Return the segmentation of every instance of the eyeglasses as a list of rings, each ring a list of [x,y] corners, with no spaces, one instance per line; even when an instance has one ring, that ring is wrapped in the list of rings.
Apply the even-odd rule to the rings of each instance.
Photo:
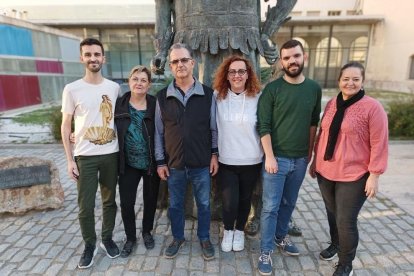
[[[178,65],[180,61],[182,64],[186,64],[191,60],[193,59],[191,58],[183,58],[179,59],[171,60],[169,63],[172,65]]]
[[[233,70],[228,70],[228,74],[231,76],[235,76],[236,74],[236,73],[240,76],[244,76],[242,75],[246,74],[247,70],[245,69],[240,69],[236,70],[232,69]]]

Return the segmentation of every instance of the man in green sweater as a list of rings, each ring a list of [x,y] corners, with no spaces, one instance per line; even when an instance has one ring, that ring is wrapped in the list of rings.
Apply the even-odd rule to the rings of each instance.
[[[282,77],[268,84],[265,88],[258,104],[258,129],[265,155],[264,167],[262,172],[263,178],[263,193],[262,197],[263,205],[261,216],[261,254],[259,258],[258,267],[260,274],[269,276],[272,272],[272,265],[271,254],[274,248],[274,242],[283,253],[294,256],[300,255],[298,249],[290,240],[288,234],[288,225],[297,200],[299,190],[303,181],[308,163],[312,155],[312,150],[321,108],[321,88],[316,82],[305,77],[302,72],[306,58],[302,44],[296,40],[291,40],[283,44],[280,50],[280,61],[285,73]]]

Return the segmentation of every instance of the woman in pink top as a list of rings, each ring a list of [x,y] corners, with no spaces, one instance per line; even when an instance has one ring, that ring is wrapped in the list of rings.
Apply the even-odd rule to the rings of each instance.
[[[388,127],[387,116],[382,106],[377,100],[364,95],[363,84],[365,76],[365,69],[359,62],[350,62],[342,67],[340,73],[338,81],[340,92],[337,97],[329,101],[325,109],[315,147],[315,156],[309,170],[311,176],[317,178],[320,189],[326,208],[330,230],[331,245],[320,253],[320,258],[324,260],[331,260],[338,252],[339,262],[333,275],[353,275],[352,262],[355,257],[359,239],[357,225],[357,217],[366,199],[375,197],[378,191],[378,178],[386,170],[388,155]]]

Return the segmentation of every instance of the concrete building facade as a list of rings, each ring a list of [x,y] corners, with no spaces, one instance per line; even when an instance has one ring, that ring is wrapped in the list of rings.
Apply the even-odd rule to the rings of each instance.
[[[79,62],[79,38],[71,34],[55,29],[49,27],[36,25],[22,20],[0,15],[0,35],[1,39],[0,48],[0,111],[8,110],[25,106],[54,101],[61,99],[61,94],[64,84],[78,78],[83,74],[82,67]]]
[[[119,3],[105,4],[98,3],[94,4],[73,5],[69,3],[58,3],[54,2],[50,5],[34,5],[31,1],[26,1],[27,5],[13,8],[16,10],[21,9],[20,14],[25,15],[26,19],[34,23],[59,29],[70,33],[82,39],[88,37],[98,38],[104,44],[106,59],[106,64],[104,67],[104,75],[113,80],[121,83],[128,77],[129,71],[132,67],[138,64],[149,66],[154,52],[153,41],[155,18],[155,4],[151,2],[147,4],[137,0],[135,4],[121,4],[127,0],[120,0]]]
[[[369,45],[369,57],[367,67],[367,85],[381,89],[388,90],[401,91],[414,93],[414,19],[413,14],[414,2],[409,0],[399,0],[395,1],[379,0],[364,0],[364,4],[363,9],[373,14],[383,14],[384,20],[375,25],[371,32],[371,37]]]
[[[278,36],[275,41],[283,41],[287,36],[303,38],[311,50],[308,68],[309,75],[315,78],[325,87],[331,87],[335,80],[339,66],[350,60],[361,61],[367,67],[365,87],[383,90],[414,93],[414,35],[412,10],[414,6],[414,2],[409,0],[397,0],[392,2],[385,0],[317,0],[313,1],[299,0],[292,14],[293,18],[284,29],[284,35]]]
[[[411,11],[414,6],[414,2],[410,0],[396,0],[391,4],[386,0],[317,0],[311,1],[299,0],[292,13],[292,20],[279,30],[278,35],[272,38],[278,45],[291,38],[300,39],[305,45],[309,54],[309,60],[305,69],[306,74],[320,83],[325,88],[336,87],[339,68],[349,60],[358,60],[366,66],[366,87],[376,89],[414,93],[414,30],[408,22],[413,22]],[[105,76],[122,83],[126,78],[130,68],[137,64],[149,65],[154,52],[152,41],[154,33],[155,17],[155,3],[150,0],[120,0],[115,3],[111,1],[91,1],[82,4],[78,1],[62,3],[49,0],[42,0],[51,3],[40,5],[28,0],[15,0],[12,5],[4,2],[0,3],[0,13],[22,18],[34,23],[59,29],[72,34],[80,39],[87,37],[95,37],[102,41],[106,50],[107,64],[104,68]],[[266,12],[267,4],[274,5],[276,0],[262,1],[262,15]]]

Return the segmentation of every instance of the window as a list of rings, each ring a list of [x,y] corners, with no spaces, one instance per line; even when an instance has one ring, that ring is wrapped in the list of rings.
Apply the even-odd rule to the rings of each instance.
[[[368,47],[368,38],[364,36],[363,36],[354,40],[351,45],[349,55],[349,60],[356,61],[360,62],[360,63],[364,64],[366,60],[367,51]]]
[[[110,28],[101,30],[102,35],[101,42],[109,49],[106,51],[108,74],[114,79],[120,80],[128,78],[129,71],[132,67],[140,63],[139,59],[138,46],[137,29],[131,28]]]
[[[316,67],[325,67],[327,63],[328,53],[329,47],[328,42],[329,44],[329,37],[328,39],[327,37],[323,39],[318,43],[316,51],[315,64]],[[341,62],[342,54],[342,46],[338,40],[336,38],[332,37],[331,41],[330,50],[330,55],[328,65],[330,67],[335,67],[340,66]]]
[[[341,15],[341,11],[339,10],[334,10],[332,11],[328,11],[328,16],[337,16]]]
[[[317,81],[324,87],[330,87],[328,88],[336,87],[337,83],[337,78],[341,66],[342,58],[342,46],[338,39],[332,36],[330,43],[328,37],[321,40],[318,44],[316,49],[315,58],[314,62],[310,61],[315,65],[313,79]]]
[[[412,55],[410,59],[411,59],[410,70],[410,72],[409,79],[414,80],[414,55]]]

